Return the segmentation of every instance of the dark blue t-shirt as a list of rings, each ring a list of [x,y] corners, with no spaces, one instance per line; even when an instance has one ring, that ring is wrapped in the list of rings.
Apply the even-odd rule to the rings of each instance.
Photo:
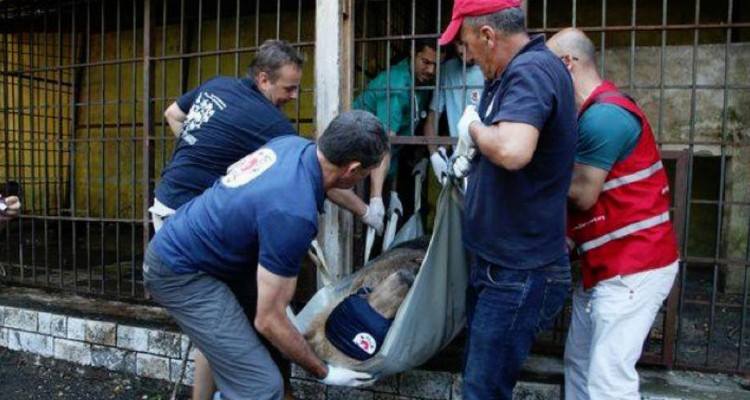
[[[231,166],[229,172],[202,194],[180,208],[154,237],[150,246],[162,261],[176,272],[189,272],[202,271],[222,279],[253,276],[258,264],[275,274],[287,277],[298,275],[301,260],[318,231],[317,217],[324,200],[323,178],[317,155],[317,146],[311,141],[295,136],[274,139],[265,146]]]
[[[512,171],[499,167],[480,154],[474,160],[472,173],[469,177],[465,201],[465,216],[463,226],[463,240],[467,249],[487,261],[506,268],[521,269],[533,269],[552,263],[566,254],[565,235],[566,199],[571,180],[576,142],[576,110],[572,80],[563,63],[547,49],[541,36],[536,36],[515,56],[500,77],[486,84],[478,110],[484,124],[492,125],[502,121],[524,123],[536,127],[540,132],[536,149],[530,162],[520,170]]]
[[[177,101],[178,106],[187,115],[170,163],[163,170],[160,182],[155,191],[156,197],[161,202],[172,209],[176,209],[211,186],[217,178],[225,174],[227,167],[246,155],[253,152],[275,137],[286,135],[296,135],[294,128],[284,114],[263,95],[251,79],[241,79],[226,77],[216,77],[180,97]]]

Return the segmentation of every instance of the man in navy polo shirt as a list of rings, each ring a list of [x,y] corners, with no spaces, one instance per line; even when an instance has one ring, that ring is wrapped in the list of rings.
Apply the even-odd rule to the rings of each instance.
[[[290,359],[327,384],[357,386],[371,383],[371,376],[326,364],[318,358],[288,318],[285,311],[294,293],[301,260],[318,231],[318,214],[322,209],[326,191],[334,188],[349,189],[366,177],[382,160],[388,149],[388,139],[382,126],[374,115],[361,111],[354,111],[336,116],[317,143],[294,136],[278,138],[232,165],[226,174],[209,189],[179,209],[156,235],[147,249],[144,264],[144,281],[153,298],[165,308],[208,359],[223,399],[281,399],[283,395],[282,378],[259,334]],[[254,315],[246,315],[235,294],[225,282],[245,280],[258,288]]]
[[[466,364],[464,368],[463,397],[470,400],[510,399],[523,362],[527,357],[537,332],[548,327],[562,308],[570,288],[570,270],[565,239],[566,196],[570,184],[576,141],[576,111],[572,81],[562,61],[547,49],[541,36],[530,38],[526,32],[520,0],[456,0],[451,22],[440,40],[441,45],[450,42],[460,30],[460,39],[466,45],[469,57],[479,64],[487,81],[478,109],[469,106],[459,122],[459,141],[456,151],[459,155],[453,166],[457,177],[469,173],[466,193],[463,238],[465,246],[473,257],[470,286],[467,297],[468,333]]]
[[[217,178],[225,174],[227,167],[246,155],[255,151],[270,140],[280,136],[297,134],[290,122],[279,108],[298,96],[303,63],[302,55],[286,41],[268,40],[261,45],[250,67],[246,78],[216,77],[185,94],[167,108],[164,115],[178,141],[172,159],[162,172],[161,180],[156,188],[154,204],[150,209],[155,230],[159,231],[164,220],[184,204],[211,186]],[[364,222],[382,230],[382,215],[378,218],[378,210],[371,210],[353,192],[333,190],[332,200],[361,216]],[[198,352],[196,358],[194,398],[201,400],[209,399],[213,392],[211,372],[204,357]],[[252,290],[237,283],[232,283],[236,294],[244,299],[253,295]]]

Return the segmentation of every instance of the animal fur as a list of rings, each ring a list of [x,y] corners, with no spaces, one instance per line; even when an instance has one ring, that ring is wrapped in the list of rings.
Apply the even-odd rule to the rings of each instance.
[[[355,293],[362,287],[367,287],[372,289],[367,298],[370,305],[385,318],[393,318],[410,289],[412,285],[425,254],[425,250],[420,248],[398,248],[387,252],[370,262],[356,273],[345,296]],[[350,358],[342,353],[327,340],[325,333],[325,325],[331,311],[346,297],[342,297],[321,312],[312,320],[308,329],[304,336],[312,348],[319,357],[330,364],[352,368],[360,366],[363,362]]]

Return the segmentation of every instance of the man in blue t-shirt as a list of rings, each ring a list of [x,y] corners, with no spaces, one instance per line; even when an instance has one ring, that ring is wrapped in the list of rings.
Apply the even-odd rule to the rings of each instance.
[[[150,209],[155,230],[159,230],[165,218],[173,214],[178,208],[210,187],[216,179],[225,174],[228,167],[246,155],[255,151],[272,139],[281,136],[298,134],[279,107],[298,97],[303,61],[302,55],[292,46],[286,42],[278,40],[268,40],[261,45],[250,67],[246,78],[215,77],[185,94],[167,108],[164,115],[178,141],[172,159],[162,172],[161,179],[155,191],[154,205]],[[331,193],[332,200],[359,215],[364,222],[378,227],[382,227],[382,216],[378,225],[376,210],[371,211],[353,192],[334,189]],[[196,376],[193,394],[195,399],[206,400],[212,396],[213,387],[210,369],[199,351],[196,357]],[[230,282],[235,293],[242,299],[250,298],[255,290],[234,282]],[[279,363],[285,363],[279,356]]]
[[[154,204],[150,209],[155,230],[160,228],[165,217],[212,185],[215,180],[226,172],[227,167],[249,153],[253,152],[273,138],[285,135],[297,135],[296,131],[280,108],[288,102],[297,98],[302,73],[303,57],[293,46],[282,40],[268,40],[260,46],[245,78],[216,77],[183,95],[168,107],[164,115],[172,131],[178,139],[171,161],[162,171],[161,180],[156,188]],[[367,224],[382,231],[382,215],[379,223],[376,214],[378,210],[371,210],[351,192],[334,190],[332,200],[355,213]]]
[[[284,135],[297,135],[296,131],[280,108],[287,102],[297,98],[302,71],[303,58],[295,48],[283,41],[270,40],[263,43],[250,67],[246,78],[216,77],[184,94],[167,108],[164,115],[174,135],[178,138],[172,158],[162,172],[161,179],[155,191],[154,205],[151,209],[155,230],[160,228],[164,218],[212,185],[216,179],[224,174],[228,166],[262,146],[271,139]]]
[[[286,309],[294,293],[301,260],[318,231],[318,214],[322,209],[325,193],[332,188],[349,189],[366,177],[382,160],[388,149],[388,139],[382,126],[373,115],[362,111],[354,111],[336,116],[317,143],[294,136],[278,138],[234,164],[210,189],[178,209],[151,241],[144,260],[144,282],[154,299],[164,307],[208,359],[222,397],[228,399],[282,399],[283,387],[281,376],[259,334],[289,358],[326,384],[356,386],[371,383],[371,376],[326,364],[317,357],[286,315]],[[245,281],[258,288],[253,315],[248,315],[226,282]]]
[[[456,138],[458,122],[466,106],[470,105],[478,106],[480,97],[484,87],[484,78],[480,69],[472,60],[466,60],[464,46],[458,42],[454,42],[457,57],[452,58],[441,65],[440,82],[430,104],[430,110],[424,125],[424,137],[438,137],[437,129],[442,113],[446,111],[449,132],[450,136]],[[430,159],[434,174],[439,182],[445,182],[448,167],[447,154],[443,146],[429,145]]]
[[[458,124],[459,141],[453,171],[457,177],[468,175],[463,226],[463,243],[472,257],[471,278],[467,301],[468,335],[463,381],[463,398],[469,400],[510,399],[523,362],[527,357],[537,332],[548,327],[564,305],[570,288],[570,269],[565,239],[566,196],[570,184],[576,141],[576,113],[572,80],[563,63],[547,49],[541,36],[530,38],[525,29],[525,19],[520,0],[496,0],[481,2],[457,0],[454,4],[452,21],[441,38],[441,44],[449,42],[460,32],[460,39],[467,47],[467,57],[478,63],[488,81],[478,108],[468,107]]]

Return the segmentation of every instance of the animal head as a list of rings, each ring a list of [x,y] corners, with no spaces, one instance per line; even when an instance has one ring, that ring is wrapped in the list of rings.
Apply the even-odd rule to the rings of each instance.
[[[393,318],[410,289],[415,279],[415,273],[408,269],[401,269],[392,273],[384,280],[373,288],[372,292],[368,296],[368,303],[379,313],[386,318]]]

